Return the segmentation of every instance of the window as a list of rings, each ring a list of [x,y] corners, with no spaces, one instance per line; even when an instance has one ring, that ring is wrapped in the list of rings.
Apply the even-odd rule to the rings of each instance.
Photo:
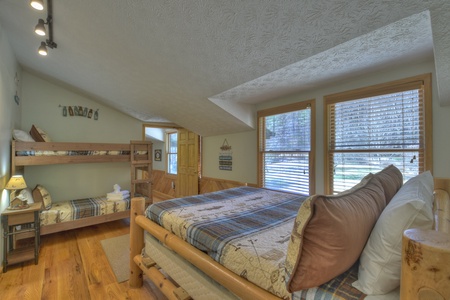
[[[178,140],[178,133],[176,132],[167,133],[167,173],[176,175],[177,173],[177,152],[178,148],[177,144]]]
[[[426,170],[431,170],[432,166],[431,139],[432,128],[431,115],[431,75],[427,74],[393,82],[324,97],[326,113],[326,137],[327,145],[325,152],[326,181],[325,186],[328,193],[337,193],[352,187],[370,172],[378,172],[388,165],[392,164],[399,168],[403,175],[405,181]]]
[[[280,107],[264,110],[258,112],[258,142],[259,146],[258,157],[258,182],[259,186],[276,190],[293,192],[308,195],[315,192],[314,175],[314,155],[314,138],[315,114],[314,112],[315,104],[314,100],[311,100]]]

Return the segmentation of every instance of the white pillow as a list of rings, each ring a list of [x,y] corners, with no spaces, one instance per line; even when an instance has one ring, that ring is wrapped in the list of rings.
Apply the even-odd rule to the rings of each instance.
[[[14,129],[13,132],[13,138],[18,141],[27,142],[33,142],[35,141],[31,136],[30,134],[22,130]]]
[[[413,228],[431,229],[433,225],[433,196],[434,184],[432,174],[428,171],[408,180],[395,195],[382,213],[377,221],[366,245],[361,255],[358,276],[358,280],[353,283],[354,287],[368,295],[381,294],[385,294],[400,286],[402,234],[406,229]]]
[[[32,192],[31,188],[28,188],[28,187],[20,191],[20,194],[25,198],[26,198],[28,204],[34,203],[33,196],[32,197]]]

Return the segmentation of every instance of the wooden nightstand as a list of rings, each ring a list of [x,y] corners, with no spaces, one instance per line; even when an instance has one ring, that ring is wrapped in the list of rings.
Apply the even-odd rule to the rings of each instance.
[[[7,272],[7,266],[29,260],[34,259],[36,264],[38,264],[38,260],[40,241],[40,221],[39,214],[42,204],[40,203],[32,203],[29,208],[18,210],[4,210],[1,215],[2,222],[4,233],[3,272]],[[16,245],[18,241],[29,238],[34,238],[34,245],[21,247]],[[20,224],[20,230],[18,227]]]

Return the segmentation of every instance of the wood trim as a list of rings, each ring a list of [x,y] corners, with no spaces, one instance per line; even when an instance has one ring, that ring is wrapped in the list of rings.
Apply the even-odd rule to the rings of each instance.
[[[16,174],[19,168],[18,167],[37,165],[62,164],[91,163],[116,162],[126,162],[130,161],[130,154],[116,155],[87,155],[59,156],[55,155],[51,156],[17,156],[16,151],[125,151],[130,152],[130,144],[110,143],[97,143],[51,142],[23,142],[12,140],[11,147],[11,174]],[[138,145],[135,150],[142,150]],[[136,156],[137,159],[143,159],[139,156]]]
[[[202,194],[226,189],[231,188],[242,186],[248,186],[249,184],[247,183],[236,181],[222,179],[206,177],[202,177],[200,180],[200,189],[199,193]]]
[[[99,216],[91,217],[80,219],[64,222],[49,225],[45,225],[40,227],[40,231],[41,235],[44,235],[64,231],[94,225],[107,222],[118,220],[130,217],[130,210],[109,214]]]
[[[155,198],[159,200],[167,200],[175,198],[176,197],[166,194],[165,194],[161,192],[153,190],[153,194],[154,198]],[[155,203],[155,199],[153,199],[153,203]]]
[[[402,79],[369,86],[346,91],[328,95],[324,96],[324,101],[326,105],[344,101],[352,100],[380,95],[385,94],[393,93],[410,89],[420,88],[420,86],[424,85],[426,82],[431,80],[431,73],[427,73]]]

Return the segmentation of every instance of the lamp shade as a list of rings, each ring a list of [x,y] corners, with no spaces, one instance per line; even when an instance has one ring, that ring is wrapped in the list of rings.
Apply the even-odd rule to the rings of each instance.
[[[5,189],[10,190],[16,190],[23,189],[27,187],[26,183],[22,175],[16,175],[12,176],[5,187]]]
[[[39,19],[38,22],[38,23],[35,27],[35,33],[41,36],[45,36],[46,34],[45,23],[43,19]]]
[[[43,10],[44,6],[43,1],[41,0],[31,0],[30,3],[30,4],[34,9],[39,10]]]
[[[41,42],[41,44],[39,48],[38,49],[38,53],[43,56],[46,56],[48,54],[45,42]]]

